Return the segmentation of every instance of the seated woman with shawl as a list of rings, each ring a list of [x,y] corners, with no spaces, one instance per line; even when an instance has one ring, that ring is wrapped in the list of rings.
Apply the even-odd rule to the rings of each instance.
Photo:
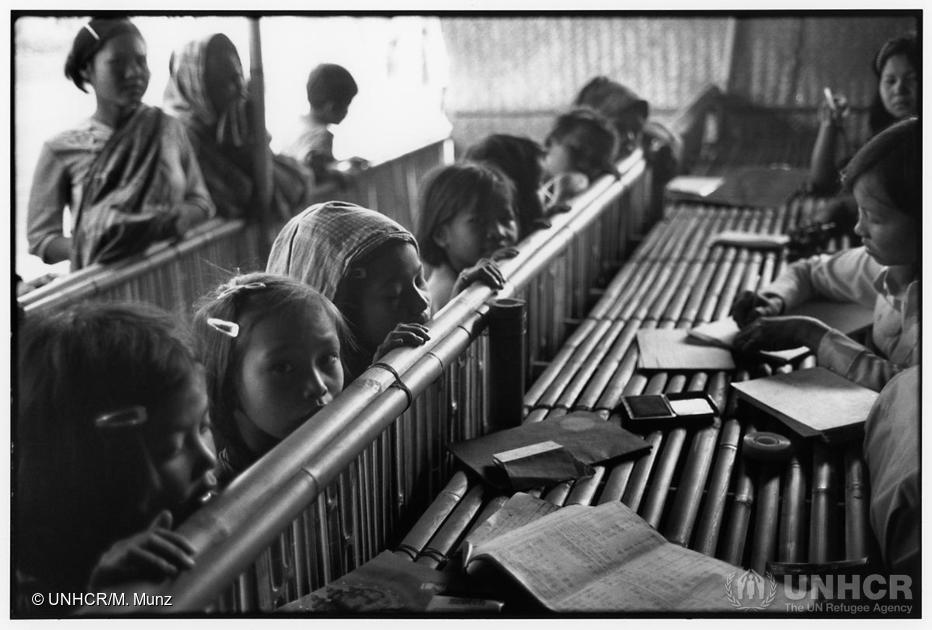
[[[221,216],[232,217],[246,216],[250,208],[261,206],[255,179],[255,133],[251,130],[242,66],[237,50],[228,37],[222,34],[216,34],[189,42],[172,54],[169,80],[164,97],[165,108],[183,123],[193,144],[209,190]],[[271,156],[264,132],[261,139],[273,164],[272,205],[274,215],[285,220],[306,207],[312,174],[292,159],[284,156]]]
[[[65,75],[83,92],[87,83],[94,88],[97,106],[93,116],[73,129],[58,134],[44,144],[36,169],[28,206],[27,235],[30,251],[50,264],[70,258],[72,270],[97,262],[109,262],[141,251],[155,241],[180,237],[191,227],[211,217],[216,212],[183,126],[160,110],[141,103],[150,78],[146,55],[146,44],[136,26],[126,19],[93,19],[77,33],[65,66]],[[72,216],[71,237],[66,236],[63,227],[64,208],[69,206]]]

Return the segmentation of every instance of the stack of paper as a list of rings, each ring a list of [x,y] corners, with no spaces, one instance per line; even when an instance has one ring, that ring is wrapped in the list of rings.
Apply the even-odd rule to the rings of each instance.
[[[878,394],[824,368],[818,367],[769,377],[733,383],[733,387],[741,399],[769,414],[802,437],[821,437],[828,441],[841,440],[858,436]]]

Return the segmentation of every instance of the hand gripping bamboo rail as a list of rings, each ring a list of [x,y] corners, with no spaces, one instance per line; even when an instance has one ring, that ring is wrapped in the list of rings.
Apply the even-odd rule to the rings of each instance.
[[[474,285],[453,299],[428,324],[431,340],[421,348],[395,349],[351,383],[341,395],[242,474],[222,494],[180,526],[178,531],[193,543],[197,565],[170,583],[126,585],[127,590],[173,595],[173,612],[204,610],[301,515],[303,510],[326,497],[324,492],[350,469],[361,469],[359,457],[394,425],[395,440],[407,440],[403,423],[395,419],[418,410],[422,394],[466,352],[483,328],[490,299],[522,295],[531,290],[539,275],[546,275],[551,262],[571,252],[581,237],[604,239],[602,234],[590,235],[604,213],[634,210],[618,204],[642,179],[645,164],[639,151],[619,164],[620,178],[603,177],[573,201],[571,211],[554,218],[552,228],[535,233],[521,243],[519,256],[500,263],[507,285],[496,294],[485,285]],[[591,281],[595,279],[586,260],[570,266]],[[469,510],[463,509],[463,529],[479,509],[481,502],[476,499]],[[433,544],[420,539],[411,550],[423,554]],[[430,553],[446,554],[453,541],[445,534],[441,548]],[[578,296],[572,310],[582,314],[584,295]],[[637,216],[629,224],[643,227],[650,218]],[[371,548],[368,557],[379,551]]]

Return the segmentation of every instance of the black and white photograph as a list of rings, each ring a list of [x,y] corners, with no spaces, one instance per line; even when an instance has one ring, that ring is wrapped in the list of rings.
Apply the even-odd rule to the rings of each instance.
[[[725,620],[743,623],[922,618],[921,316],[923,11],[920,4],[866,7],[493,6],[471,5],[127,6],[10,9],[9,18],[9,368],[10,415],[7,614],[11,620],[259,618],[285,622],[527,623],[531,620]]]

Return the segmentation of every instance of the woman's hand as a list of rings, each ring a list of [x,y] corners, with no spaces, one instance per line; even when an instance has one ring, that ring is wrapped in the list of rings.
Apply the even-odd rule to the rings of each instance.
[[[832,329],[816,318],[801,316],[788,316],[786,317],[759,317],[740,331],[734,341],[734,347],[738,352],[747,353],[764,350],[764,351],[783,350],[806,346],[816,352],[825,333]]]
[[[168,510],[159,513],[146,530],[117,542],[102,554],[90,576],[90,588],[95,589],[132,580],[147,578],[160,579],[176,575],[179,571],[194,566],[194,550],[185,538],[171,530],[172,516]]]
[[[488,258],[478,260],[477,264],[461,271],[454,284],[451,291],[451,297],[456,295],[475,282],[481,282],[496,290],[501,289],[505,283],[504,277],[495,260]],[[502,256],[506,258],[511,257],[517,254],[517,250],[513,248],[506,248],[495,253],[509,254],[508,250],[514,250],[513,254]]]
[[[829,106],[828,102],[823,101],[819,109],[819,119],[821,124],[825,125],[842,126],[844,119],[850,114],[850,107],[846,98],[841,95],[835,95],[833,98],[834,107]]]
[[[422,345],[427,342],[430,338],[428,330],[424,325],[416,323],[403,323],[396,326],[387,336],[383,342],[377,349],[374,357],[374,361],[379,359],[393,349],[401,347],[417,347]]]
[[[744,291],[736,300],[730,312],[731,315],[741,329],[761,317],[769,317],[779,315],[784,309],[783,300],[777,296],[766,296],[750,291]]]

